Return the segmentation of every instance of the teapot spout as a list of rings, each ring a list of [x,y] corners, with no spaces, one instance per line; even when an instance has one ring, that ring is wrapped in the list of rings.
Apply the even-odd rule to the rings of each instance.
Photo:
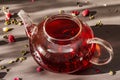
[[[18,13],[18,15],[21,19],[23,21],[26,33],[29,38],[33,37],[31,36],[37,31],[33,31],[35,30],[35,25],[28,14],[23,10],[20,10]]]

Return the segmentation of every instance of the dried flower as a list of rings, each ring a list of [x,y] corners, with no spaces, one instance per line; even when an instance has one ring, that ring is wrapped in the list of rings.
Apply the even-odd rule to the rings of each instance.
[[[44,19],[47,19],[48,17],[49,16],[44,16]]]
[[[59,14],[65,13],[65,11],[63,10],[59,10]]]
[[[11,64],[15,62],[15,61],[12,60],[7,63]]]
[[[23,23],[22,21],[18,21],[18,25],[20,26],[24,24]]]
[[[95,26],[98,27],[96,26],[101,27],[103,25],[101,21],[98,21]]]
[[[15,76],[14,80],[22,80],[22,78],[16,77]]]
[[[9,27],[6,27],[2,28],[3,32],[7,32],[11,29]]]
[[[15,62],[18,62],[19,60],[19,58],[17,58],[16,57]]]
[[[6,20],[4,23],[4,25],[10,25],[11,24],[9,20]]]
[[[80,12],[76,10],[72,11],[72,14],[76,15],[76,16],[80,14]]]
[[[86,9],[82,11],[82,16],[84,16],[84,17],[89,15],[90,11],[87,9]]]
[[[95,18],[93,15],[88,17],[90,18],[89,19],[91,20]]]
[[[11,24],[13,24],[17,25],[18,23],[16,19],[12,19],[11,22]]]
[[[6,66],[1,65],[0,68],[0,70],[2,70],[6,68]]]
[[[27,57],[20,57],[19,60],[21,62],[27,59]]]
[[[117,73],[114,71],[110,70],[108,74],[111,75],[115,75]]]
[[[24,56],[28,53],[27,52],[26,50],[22,50],[21,52],[22,56]]]
[[[43,70],[40,66],[36,68],[36,70],[37,72],[41,72]]]
[[[15,37],[12,35],[8,35],[8,42],[10,43],[15,42]]]
[[[10,20],[11,16],[12,16],[11,13],[10,14],[9,12],[5,14],[5,18],[6,16],[5,20]]]

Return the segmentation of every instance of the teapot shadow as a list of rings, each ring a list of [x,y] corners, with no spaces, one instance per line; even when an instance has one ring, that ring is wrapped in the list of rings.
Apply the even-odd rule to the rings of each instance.
[[[114,53],[114,56],[111,62],[105,65],[100,66],[94,65],[91,67],[87,69],[82,71],[78,71],[74,73],[70,74],[73,75],[89,75],[100,74],[107,73],[111,70],[115,72],[120,70],[120,66],[119,63],[120,65],[120,60],[119,56],[120,56],[119,52],[120,48],[120,38],[118,34],[120,34],[120,25],[104,25],[100,27],[97,27],[91,26],[96,37],[102,38],[103,39],[109,42],[110,42],[111,46],[112,45]]]

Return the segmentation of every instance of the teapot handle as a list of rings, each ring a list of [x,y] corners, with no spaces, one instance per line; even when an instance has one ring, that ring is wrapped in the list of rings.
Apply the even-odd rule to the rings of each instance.
[[[113,58],[113,54],[115,54],[113,53],[113,49],[110,43],[104,40],[103,39],[97,38],[96,37],[95,38],[92,38],[87,40],[87,44],[96,44],[95,48],[96,54],[94,53],[93,57],[92,57],[92,59],[90,60],[91,63],[96,65],[103,65],[109,63],[112,59]],[[101,53],[102,49],[104,49],[104,52],[105,50],[109,53],[109,57],[106,58],[105,56],[105,53]],[[105,57],[105,59],[100,59],[102,57],[103,58]],[[104,55],[102,56],[102,55]],[[103,48],[102,47],[103,47]],[[108,55],[108,54],[107,54]],[[104,56],[104,57],[103,56]]]

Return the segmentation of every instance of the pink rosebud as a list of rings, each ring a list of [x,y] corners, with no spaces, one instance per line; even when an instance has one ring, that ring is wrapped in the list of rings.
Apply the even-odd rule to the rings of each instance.
[[[14,80],[22,80],[20,78],[16,77],[15,76]]]
[[[82,16],[88,16],[90,12],[88,9],[84,9],[86,10],[82,11]]]
[[[37,73],[38,72],[41,72],[42,70],[42,68],[40,66],[36,68]]]
[[[79,15],[80,12],[76,10],[71,12],[73,13],[71,14]]]
[[[12,16],[11,13],[6,13],[5,17],[6,15],[6,20],[9,20],[11,17]]]
[[[8,42],[10,43],[15,42],[15,39],[13,35],[8,35]]]

